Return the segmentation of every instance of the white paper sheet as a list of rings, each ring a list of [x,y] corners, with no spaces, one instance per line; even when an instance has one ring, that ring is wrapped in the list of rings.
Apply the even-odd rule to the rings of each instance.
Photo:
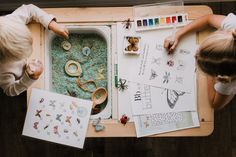
[[[194,90],[193,87],[195,79],[195,60],[194,56],[196,48],[196,43],[191,43],[192,39],[191,38],[195,39],[195,35],[192,35],[188,41],[188,42],[180,44],[173,55],[169,55],[166,51],[163,46],[163,41],[158,40],[150,41],[151,39],[145,34],[142,35],[144,42],[143,53],[139,57],[140,59],[135,63],[137,64],[132,69],[132,73],[130,77],[130,81],[133,81],[143,83],[154,86],[159,87],[182,91],[187,92],[191,92]]]
[[[174,112],[183,111],[196,111],[196,96],[195,92],[191,93],[189,93],[162,88],[155,87],[148,85],[141,84],[139,83],[129,82],[129,86],[128,91],[130,95],[130,99],[132,107],[132,114],[135,115],[151,114],[158,113]]]
[[[153,114],[136,116],[132,117],[134,118],[135,126],[137,137],[141,137],[151,135],[163,133],[173,131],[179,130],[196,127],[199,127],[200,125],[198,118],[197,112],[191,112],[185,111],[187,112],[169,113],[161,113]]]
[[[79,148],[83,148],[84,142],[86,135],[90,115],[92,106],[92,101],[84,100],[64,95],[54,93],[38,89],[32,89],[32,92],[30,98],[26,117],[23,130],[23,135],[52,142],[58,143]]]

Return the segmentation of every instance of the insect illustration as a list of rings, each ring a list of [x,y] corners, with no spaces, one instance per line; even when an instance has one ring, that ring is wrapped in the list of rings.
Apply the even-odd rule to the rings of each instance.
[[[123,91],[128,88],[128,85],[125,83],[128,82],[124,79],[121,79],[120,77],[119,81],[118,86],[117,86],[119,90],[122,90]]]
[[[47,124],[44,128],[44,130],[48,128],[49,126],[49,124]]]
[[[163,77],[164,81],[163,79],[163,83],[168,83],[170,79],[170,72],[165,72],[165,75]]]
[[[66,116],[66,120],[65,121],[69,123],[70,125],[71,123],[71,121],[70,121],[72,117],[70,116]]]
[[[177,70],[184,70],[185,66],[185,64],[183,60],[178,60],[178,63]]]
[[[78,137],[78,134],[76,130],[75,132],[72,133],[77,137]]]
[[[59,136],[58,127],[59,126],[54,126],[53,130],[54,134],[58,134]]]
[[[54,100],[50,100],[50,102],[49,106],[53,106],[51,107],[55,108],[55,105],[56,101]]]
[[[171,67],[175,66],[174,65],[174,61],[173,60],[169,60],[168,62],[167,60],[167,65]]]
[[[180,77],[176,76],[176,80],[175,81],[176,83],[183,84],[183,77]]]
[[[139,47],[138,49],[139,38],[137,37],[128,37],[130,36],[126,37],[126,41],[127,40],[129,44],[125,49],[127,51],[138,51]]]
[[[161,58],[152,58],[152,64],[160,65],[161,63]]]
[[[184,49],[180,49],[179,52],[180,53],[186,55],[190,54],[191,52],[188,50]]]
[[[38,129],[38,126],[39,122],[35,122],[33,127],[34,129]]]
[[[40,98],[42,99],[38,102],[42,103],[44,100],[44,98]]]
[[[151,69],[151,75],[149,79],[150,80],[154,79],[158,76],[155,70]]]
[[[62,114],[57,114],[56,116],[56,120],[61,121]]]
[[[175,105],[177,102],[179,98],[179,96],[181,96],[185,94],[185,92],[178,91],[169,89],[167,89],[167,102],[170,108],[172,109],[176,106]]]
[[[124,27],[126,29],[130,29],[132,25],[131,22],[130,18],[126,19],[128,20],[123,21]]]
[[[78,118],[76,119],[78,124],[80,124],[80,119]]]
[[[34,115],[37,116],[40,118],[41,118],[40,112],[41,114],[42,110],[36,110],[37,113]]]

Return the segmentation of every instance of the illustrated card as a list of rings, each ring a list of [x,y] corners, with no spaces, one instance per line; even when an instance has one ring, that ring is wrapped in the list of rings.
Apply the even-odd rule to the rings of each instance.
[[[83,148],[84,143],[87,131],[89,120],[90,115],[92,107],[92,101],[80,99],[72,97],[38,89],[32,89],[31,97],[30,98],[26,117],[23,130],[23,135],[35,138],[57,143],[75,147],[79,148]]]

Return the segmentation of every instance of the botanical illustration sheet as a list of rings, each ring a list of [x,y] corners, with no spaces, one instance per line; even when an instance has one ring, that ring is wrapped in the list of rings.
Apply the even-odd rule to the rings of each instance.
[[[183,112],[177,112],[161,113],[144,115],[134,116],[135,127],[136,131],[137,137],[141,137],[151,135],[158,134],[166,132],[174,131],[184,129],[196,127],[199,127],[200,125],[198,118],[197,112],[192,112],[187,111]]]
[[[27,113],[23,130],[23,135],[35,138],[53,142],[71,146],[81,148],[83,148],[84,143],[88,126],[89,119],[91,111],[92,105],[92,101],[85,100],[72,97],[64,95],[54,93],[38,89],[32,89],[31,97],[30,98]]]

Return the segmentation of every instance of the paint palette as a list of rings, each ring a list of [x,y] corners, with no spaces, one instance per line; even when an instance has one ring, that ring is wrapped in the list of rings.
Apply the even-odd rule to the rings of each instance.
[[[166,15],[156,16],[148,17],[136,18],[134,19],[135,25],[136,32],[137,31],[143,31],[147,30],[160,29],[173,27],[174,23],[176,26],[176,27],[181,26],[183,26],[187,24],[188,20],[188,14],[186,13],[181,13],[177,14]]]

